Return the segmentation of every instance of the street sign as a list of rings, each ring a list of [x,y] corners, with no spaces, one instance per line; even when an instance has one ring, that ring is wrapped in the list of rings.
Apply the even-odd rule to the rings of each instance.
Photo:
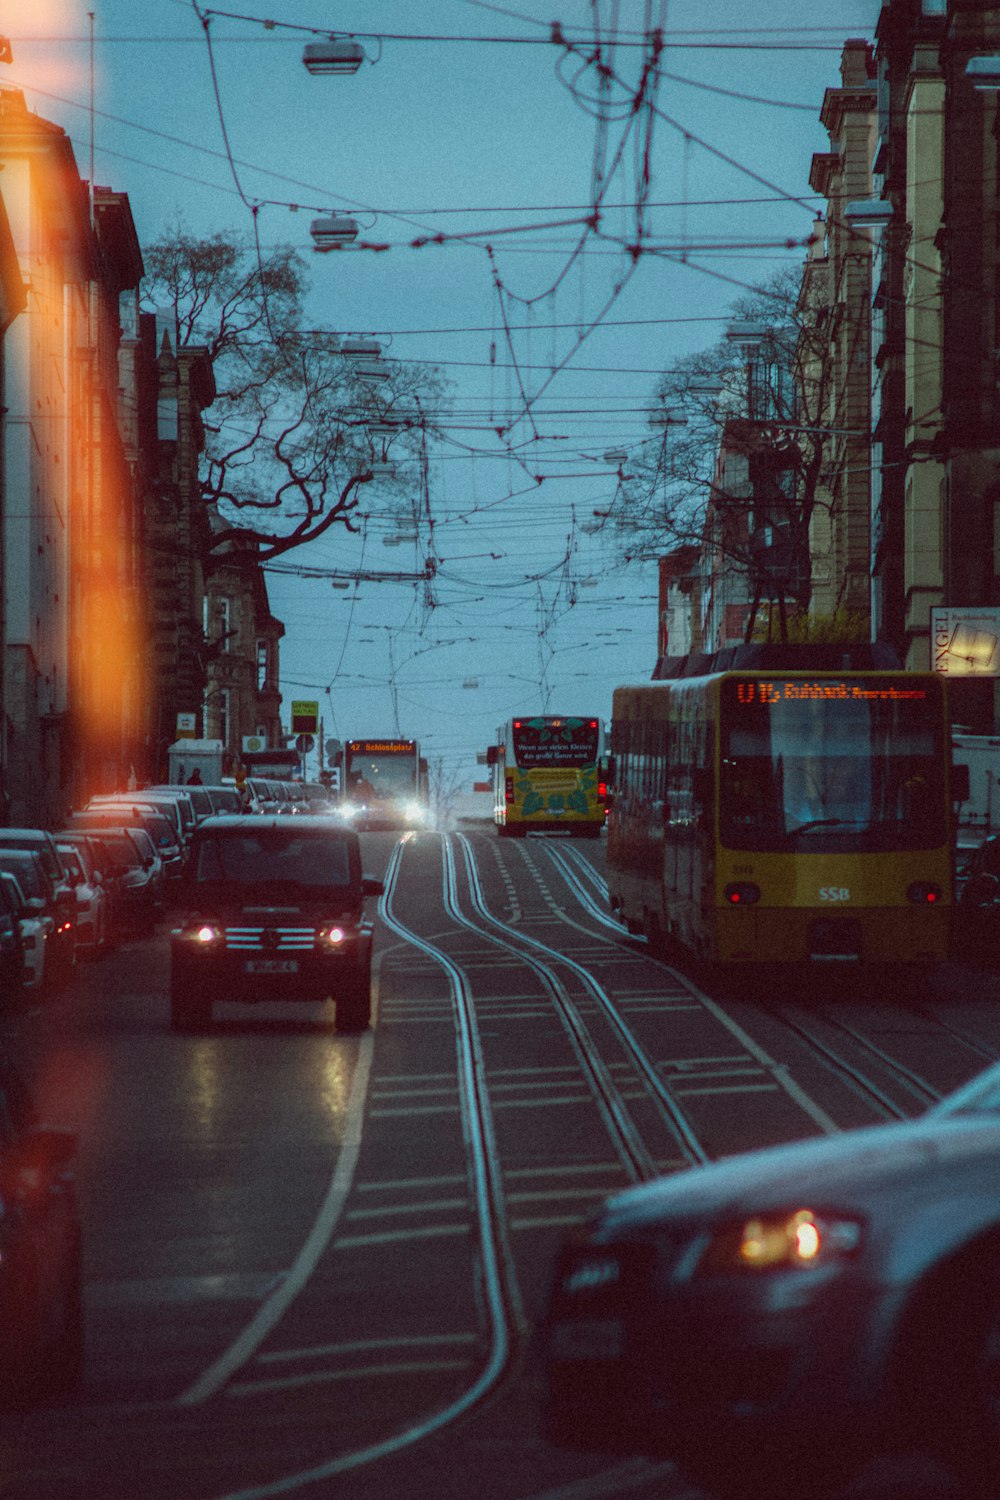
[[[1000,609],[994,606],[970,607],[932,607],[931,620],[932,671],[951,677],[1000,677]]]
[[[295,749],[301,755],[305,755],[313,750],[315,743],[313,736],[305,733],[300,733],[295,740]]]
[[[314,734],[318,731],[319,723],[319,705],[317,701],[299,701],[293,700],[291,704],[291,730],[293,734]]]
[[[254,735],[242,736],[242,748],[243,752],[257,752],[267,748],[267,743],[265,737]]]
[[[196,734],[196,713],[179,712],[176,717],[176,739],[194,738]]]

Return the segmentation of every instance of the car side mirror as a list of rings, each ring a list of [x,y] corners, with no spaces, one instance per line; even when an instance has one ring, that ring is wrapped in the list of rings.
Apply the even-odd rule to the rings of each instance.
[[[378,897],[384,894],[384,882],[379,879],[363,876],[361,884],[362,888],[362,897]]]

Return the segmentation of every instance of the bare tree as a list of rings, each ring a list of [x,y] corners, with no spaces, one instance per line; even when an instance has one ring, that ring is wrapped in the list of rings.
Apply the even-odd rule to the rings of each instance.
[[[683,544],[697,544],[727,567],[746,573],[756,604],[777,600],[783,631],[786,600],[798,611],[808,610],[811,594],[810,538],[817,509],[830,508],[826,484],[833,442],[845,426],[842,409],[847,380],[832,358],[824,282],[789,268],[742,298],[733,308],[731,326],[745,341],[726,339],[680,362],[657,381],[650,419],[650,437],[620,472],[620,484],[606,521],[617,528],[624,556],[657,555]],[[867,347],[858,339],[851,344],[852,359],[867,359]]]
[[[307,287],[305,262],[293,248],[280,246],[259,254],[254,243],[227,231],[199,239],[178,226],[145,249],[145,305],[175,314],[180,346],[203,346],[212,360],[217,394],[208,415],[201,478],[203,496],[223,522],[213,530],[208,566],[237,539],[254,543],[263,562],[323,535],[335,522],[353,531],[362,486],[376,483],[389,506],[400,503],[419,471],[420,455],[443,395],[444,383],[433,367],[379,361],[379,379],[344,355],[337,334],[303,327],[303,303]]]

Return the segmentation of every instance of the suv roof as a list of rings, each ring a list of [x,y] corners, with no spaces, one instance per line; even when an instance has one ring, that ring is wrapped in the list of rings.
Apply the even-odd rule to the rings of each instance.
[[[31,828],[16,828],[0,827],[0,849],[29,850],[40,855],[43,865],[51,879],[56,881],[65,880],[67,873],[57,849],[54,837],[50,831]]]
[[[237,896],[255,888],[287,887],[300,897],[325,896],[336,891],[360,898],[361,878],[360,842],[355,830],[338,826],[326,818],[247,815],[220,816],[200,825],[193,835],[187,878],[189,886],[207,887]]]

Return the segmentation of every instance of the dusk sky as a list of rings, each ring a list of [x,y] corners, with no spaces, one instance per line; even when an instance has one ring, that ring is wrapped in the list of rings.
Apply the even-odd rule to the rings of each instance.
[[[68,129],[84,177],[93,151],[97,183],[128,192],[141,241],[148,243],[179,222],[192,232],[251,234],[254,204],[264,244],[294,243],[310,263],[312,326],[379,338],[389,359],[436,364],[448,385],[429,452],[428,486],[416,540],[397,541],[399,507],[420,497],[365,491],[360,535],[338,529],[268,569],[271,610],[285,623],[281,677],[285,700],[318,698],[328,736],[409,735],[466,790],[477,775],[476,759],[508,714],[543,710],[609,716],[613,686],[650,677],[656,647],[655,560],[648,554],[625,564],[622,534],[593,524],[614,499],[618,478],[605,452],[641,453],[658,372],[720,339],[738,296],[785,264],[801,265],[816,206],[807,182],[812,154],[829,146],[818,118],[825,87],[837,86],[843,41],[873,35],[878,0],[835,0],[818,10],[794,0],[616,0],[568,0],[557,8],[536,0],[267,0],[267,11],[235,4],[224,12],[180,0],[93,0],[94,111],[92,116],[88,7],[82,0],[4,0],[0,30],[11,37],[14,57],[0,82],[25,89],[29,107]],[[368,60],[354,76],[311,77],[302,66],[302,48],[332,25],[362,42]],[[332,211],[357,217],[363,242],[390,248],[313,254],[309,221]],[[590,65],[596,17],[606,43],[617,25],[605,88]],[[373,578],[334,589],[329,573],[422,575],[433,557],[434,582]],[[642,35],[658,25],[667,41],[654,76]],[[641,84],[646,108],[630,107]],[[587,227],[599,191],[600,217]]]

